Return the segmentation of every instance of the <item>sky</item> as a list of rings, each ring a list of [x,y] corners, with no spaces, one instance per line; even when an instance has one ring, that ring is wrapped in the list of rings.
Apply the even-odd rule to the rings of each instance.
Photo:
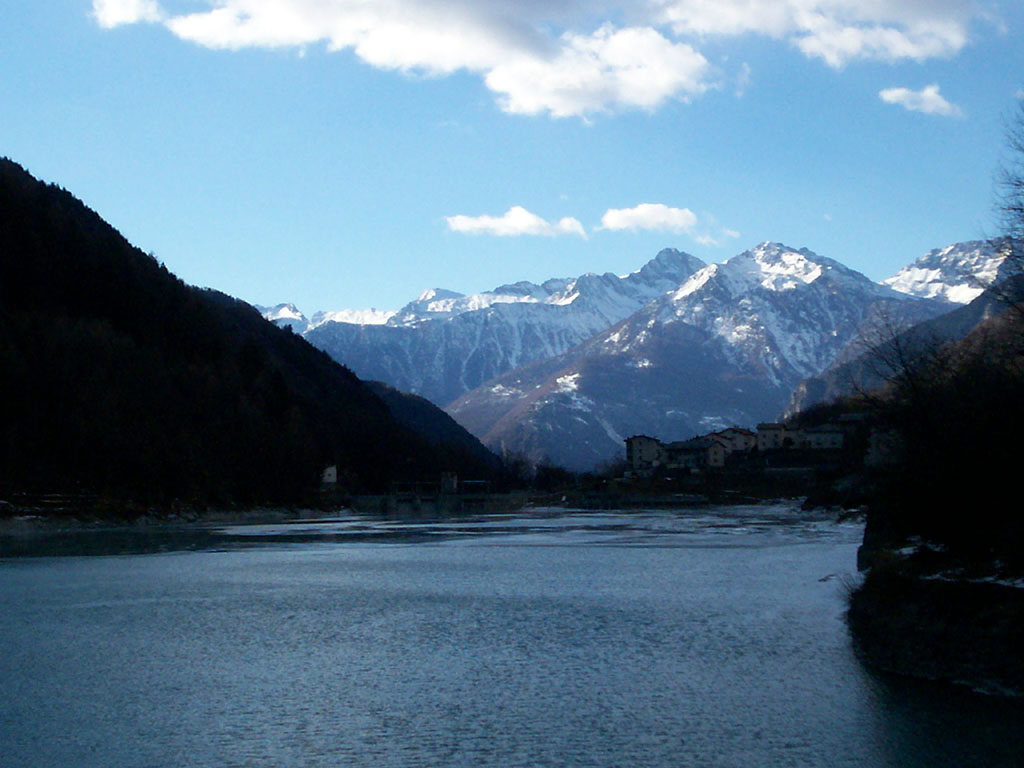
[[[346,308],[396,309],[434,286],[470,293],[516,281],[635,270],[666,246],[719,262],[766,239],[813,250],[881,280],[932,248],[998,234],[993,202],[1007,124],[1024,100],[1024,3],[1012,0],[129,0],[0,0],[0,151],[38,177],[65,187],[184,280],[263,305],[293,302],[305,313]]]

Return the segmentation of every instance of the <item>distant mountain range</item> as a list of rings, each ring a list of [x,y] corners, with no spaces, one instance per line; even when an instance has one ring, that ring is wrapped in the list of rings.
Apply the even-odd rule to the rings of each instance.
[[[623,437],[641,432],[663,439],[679,439],[732,424],[747,425],[779,417],[802,382],[856,357],[873,342],[882,328],[907,327],[945,313],[979,295],[986,284],[1003,276],[1003,259],[996,244],[973,241],[930,252],[881,284],[813,251],[765,242],[720,264],[706,265],[688,254],[666,249],[638,271],[622,277],[609,274],[501,286],[492,291],[466,296],[437,288],[393,313],[319,313],[309,321],[289,304],[265,310],[265,316],[304,333],[307,339],[358,373],[422,395],[438,403],[489,446],[582,470],[621,455]]]
[[[442,406],[489,380],[513,368],[560,355],[613,324],[627,318],[651,300],[676,286],[705,265],[699,259],[667,248],[635,273],[624,276],[589,274],[574,278],[548,280],[540,285],[523,281],[468,296],[441,289],[429,290],[396,312],[360,315],[355,312],[318,313],[309,321],[290,304],[264,310],[264,316],[280,325],[288,325],[364,379],[381,380],[401,390],[417,393]],[[361,319],[360,323],[339,318]]]

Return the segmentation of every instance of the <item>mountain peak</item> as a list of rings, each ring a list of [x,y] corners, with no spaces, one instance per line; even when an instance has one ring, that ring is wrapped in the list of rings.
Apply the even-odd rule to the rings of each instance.
[[[1000,241],[966,241],[930,251],[882,282],[896,291],[918,297],[938,299],[957,304],[967,304],[981,294],[984,289],[1006,277],[1010,268],[1006,261],[1006,255]]]
[[[832,266],[828,261],[806,249],[797,250],[779,243],[765,242],[731,259],[725,265],[726,270],[750,274],[762,287],[773,291],[790,290],[802,283],[807,284],[813,282],[823,275],[824,270]]]
[[[806,248],[795,249],[782,243],[766,241],[732,257],[723,263],[709,265],[692,276],[671,295],[671,302],[677,303],[700,291],[722,291],[724,295],[735,297],[745,296],[755,291],[778,293],[801,289],[824,278],[831,282],[839,282],[848,288],[873,294],[884,294],[899,297],[886,287],[878,285],[865,276],[832,259],[820,255]]]
[[[442,288],[432,288],[424,291],[420,294],[417,300],[419,302],[433,301],[438,300],[463,298],[464,294],[446,289]]]
[[[264,318],[280,327],[290,327],[297,333],[302,333],[309,327],[309,321],[295,305],[291,302],[278,304],[272,307],[256,306],[256,308]]]
[[[667,291],[677,287],[696,272],[706,266],[703,261],[689,254],[673,248],[664,248],[658,254],[639,269],[623,277],[626,281],[652,286],[656,285],[663,290]]]

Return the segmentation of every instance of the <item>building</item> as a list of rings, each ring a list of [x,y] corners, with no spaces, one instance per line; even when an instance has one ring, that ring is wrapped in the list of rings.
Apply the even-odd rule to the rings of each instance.
[[[663,446],[657,439],[644,435],[634,435],[626,439],[626,461],[632,471],[640,473],[649,472],[663,463]]]
[[[732,452],[731,442],[726,438],[718,434],[712,434],[707,436],[707,463],[709,467],[718,468],[724,467],[726,458]]]
[[[701,471],[707,468],[724,468],[726,458],[732,451],[728,440],[720,435],[714,434],[693,438],[689,440],[670,443],[664,446],[665,464],[667,468],[684,468],[697,471]]]
[[[755,433],[749,430],[736,427],[730,427],[713,434],[723,438],[728,442],[730,452],[747,452],[752,450],[758,445],[757,436]]]
[[[780,423],[759,423],[757,426],[757,447],[759,451],[774,450],[784,448],[787,435],[787,431],[785,425]]]
[[[731,428],[681,441],[664,444],[654,438],[644,435],[635,435],[626,439],[626,460],[631,474],[642,476],[652,474],[657,467],[695,471],[723,468],[728,457],[734,453],[748,453],[758,445],[758,436],[752,431],[736,427]]]
[[[664,445],[665,463],[666,467],[673,469],[703,470],[707,465],[707,457],[706,448],[701,437],[683,441],[675,441]]]

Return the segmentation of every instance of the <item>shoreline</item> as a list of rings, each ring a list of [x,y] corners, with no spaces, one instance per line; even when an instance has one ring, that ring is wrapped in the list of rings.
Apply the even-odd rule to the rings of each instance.
[[[836,515],[842,520],[863,516],[862,508],[848,509],[840,505],[809,504],[806,496],[758,496],[741,494],[655,493],[600,493],[569,490],[563,492],[543,493],[523,491],[477,494],[451,494],[404,492],[352,495],[303,504],[208,507],[175,503],[168,505],[148,505],[127,501],[76,501],[58,506],[20,505],[0,499],[0,535],[15,535],[37,531],[54,532],[88,531],[109,528],[134,528],[241,523],[255,524],[323,519],[347,512],[389,517],[448,516],[491,514],[542,507],[594,511],[660,509],[692,509],[735,505],[787,503],[800,504],[805,510]]]
[[[890,673],[964,687],[991,696],[1024,698],[1024,583],[1019,576],[1000,573],[992,564],[966,563],[922,545],[898,550],[875,549],[863,557],[872,564],[862,584],[851,592],[846,621],[859,655],[868,665]],[[950,569],[951,561],[960,564]]]
[[[85,508],[48,515],[32,509],[19,509],[0,518],[0,536],[24,536],[38,534],[68,534],[120,529],[129,530],[143,530],[179,527],[200,527],[228,524],[259,524],[321,519],[335,516],[346,508],[319,509],[312,507],[254,507],[243,509],[219,509],[203,510],[193,509],[166,511],[154,509],[132,516],[108,516],[100,514],[94,509]]]

